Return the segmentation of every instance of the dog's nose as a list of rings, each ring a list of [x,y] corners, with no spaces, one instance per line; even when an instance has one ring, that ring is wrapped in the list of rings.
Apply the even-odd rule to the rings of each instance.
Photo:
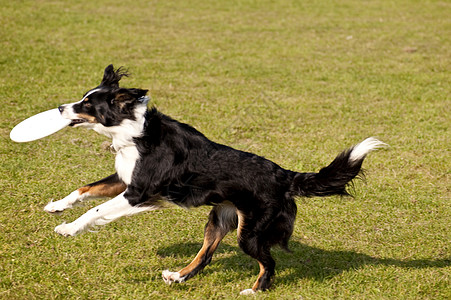
[[[59,112],[62,113],[64,110],[65,105],[62,105],[58,107]]]

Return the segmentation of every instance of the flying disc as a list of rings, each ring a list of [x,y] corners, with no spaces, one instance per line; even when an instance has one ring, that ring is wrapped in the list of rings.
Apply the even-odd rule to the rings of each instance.
[[[71,120],[63,118],[61,114],[57,108],[39,113],[33,116],[26,119],[15,126],[10,133],[10,137],[13,141],[18,142],[27,142],[43,138],[56,132],[62,129],[70,124]]]

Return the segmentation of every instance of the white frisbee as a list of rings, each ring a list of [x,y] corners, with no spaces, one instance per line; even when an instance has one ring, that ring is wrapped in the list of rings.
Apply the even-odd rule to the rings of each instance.
[[[27,142],[43,138],[56,132],[62,129],[70,124],[71,120],[63,118],[61,114],[57,108],[55,108],[35,115],[26,119],[18,124],[12,129],[10,133],[10,137],[13,141],[18,142]]]

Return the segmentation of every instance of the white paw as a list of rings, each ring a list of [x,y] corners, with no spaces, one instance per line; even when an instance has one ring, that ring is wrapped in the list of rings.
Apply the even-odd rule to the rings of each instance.
[[[56,227],[54,231],[59,234],[67,237],[68,236],[74,236],[80,232],[81,230],[78,228],[72,223],[66,224],[67,223],[62,223],[62,224]]]
[[[54,213],[61,212],[68,208],[71,208],[71,206],[67,205],[67,202],[60,200],[59,201],[53,202],[48,203],[44,208],[44,212],[45,211],[49,213]]]
[[[256,293],[257,292],[252,289],[246,289],[242,291],[241,290],[240,295],[252,295]]]
[[[78,190],[75,190],[75,191],[71,193],[63,199],[53,202],[52,201],[46,205],[44,209],[46,212],[53,213],[61,212],[65,210],[65,209],[72,208],[73,204],[77,203],[77,202],[81,201],[89,195],[88,193],[81,195],[80,194]]]
[[[162,276],[165,283],[170,285],[171,284],[174,282],[176,283],[180,283],[184,281],[185,277],[181,277],[179,272],[172,272],[168,270],[164,270],[162,273]]]

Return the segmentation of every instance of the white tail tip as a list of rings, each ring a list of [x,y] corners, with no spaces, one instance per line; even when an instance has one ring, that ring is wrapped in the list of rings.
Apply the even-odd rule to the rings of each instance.
[[[376,150],[382,147],[388,146],[387,144],[380,141],[375,138],[371,137],[370,137],[353,147],[352,151],[349,158],[350,161],[355,161],[363,159],[369,152]]]

